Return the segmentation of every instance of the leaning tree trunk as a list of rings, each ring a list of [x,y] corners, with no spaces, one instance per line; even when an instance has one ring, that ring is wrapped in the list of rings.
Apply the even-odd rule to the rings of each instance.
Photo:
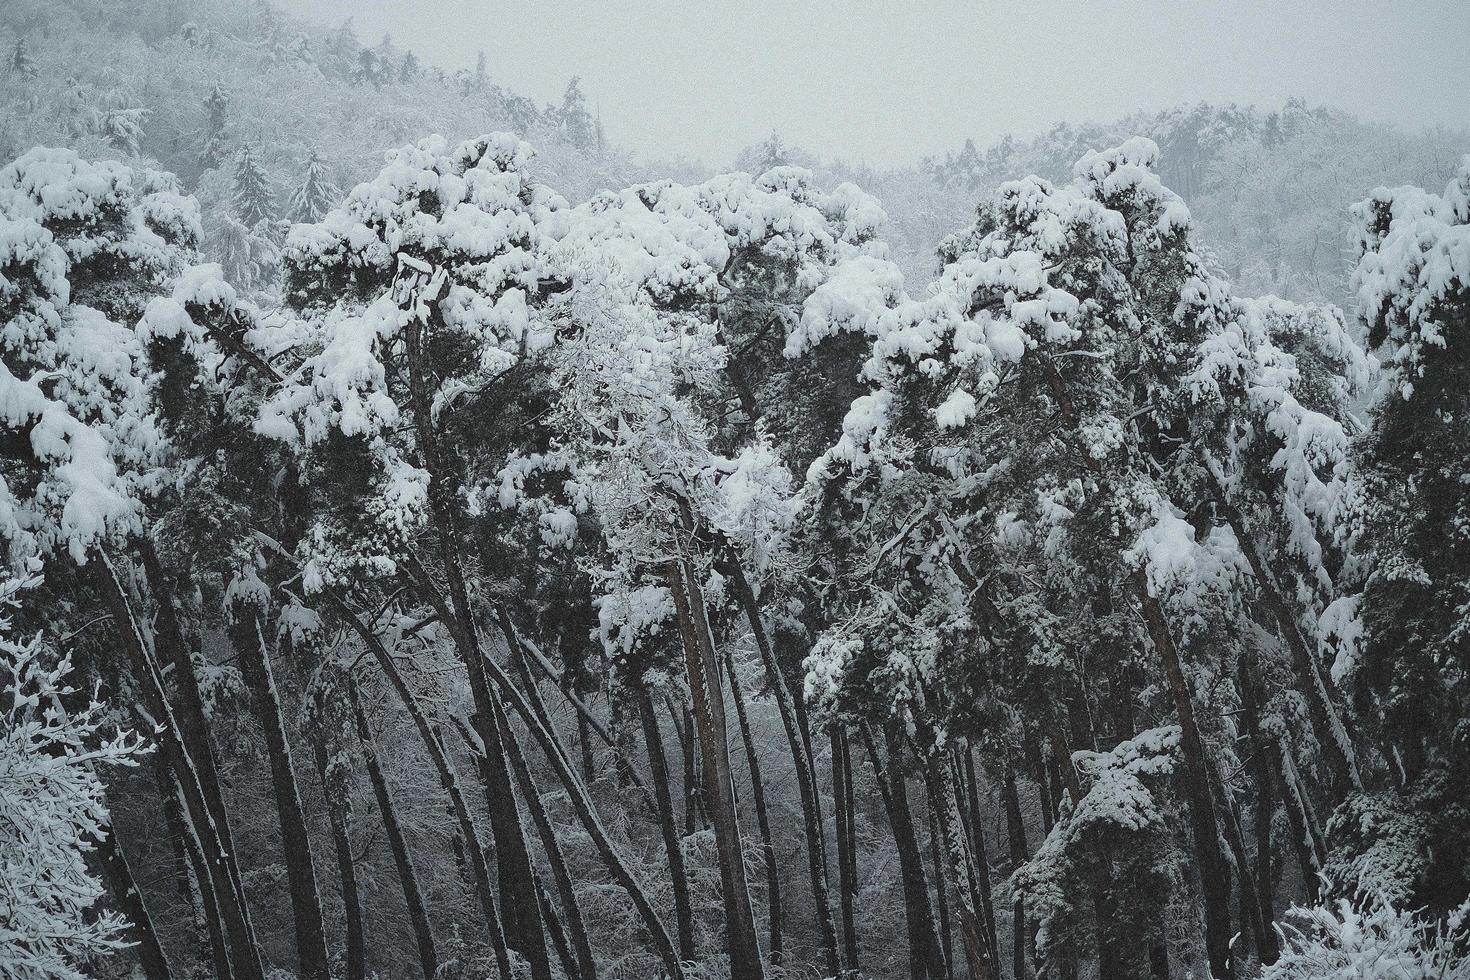
[[[633,695],[638,705],[655,793],[655,799],[670,872],[681,961],[692,962],[695,957],[692,914],[680,836],[676,828],[664,746],[656,712],[648,689],[640,678],[632,681]]]
[[[728,563],[736,594],[752,630],[768,683],[775,697],[784,732],[792,757],[802,812],[809,877],[828,973],[835,976],[840,968],[837,937],[828,894],[828,875],[820,801],[817,791],[811,751],[800,703],[792,697],[769,639],[754,592],[745,576],[739,558],[733,555]]]
[[[1279,954],[1278,941],[1274,928],[1275,916],[1272,899],[1274,876],[1272,820],[1275,807],[1274,787],[1278,780],[1274,770],[1274,746],[1264,737],[1260,727],[1260,697],[1253,653],[1247,650],[1240,658],[1238,670],[1242,706],[1241,717],[1251,753],[1250,766],[1256,791],[1256,804],[1254,816],[1255,857],[1254,870],[1257,904],[1256,917],[1263,927],[1259,935],[1258,955],[1262,965],[1268,966],[1276,962]]]
[[[771,832],[763,777],[746,708],[745,697],[736,672],[732,652],[726,648],[724,662],[752,783],[752,797],[762,846],[767,884],[767,893],[771,942],[769,957],[773,965],[781,965],[783,952],[782,915],[782,902],[775,848]]]
[[[404,336],[412,420],[419,457],[429,476],[429,515],[448,593],[449,616],[444,620],[467,674],[474,707],[472,723],[485,749],[485,765],[480,769],[496,850],[507,941],[524,955],[531,965],[533,980],[551,980],[551,972],[528,850],[518,814],[515,793],[498,728],[499,703],[486,677],[485,661],[470,603],[460,546],[463,536],[458,513],[459,482],[439,446],[433,411],[435,385],[429,363],[430,325],[427,321],[440,319],[433,299],[410,289],[415,304],[408,316]],[[413,562],[426,592],[437,593],[437,586],[423,564]]]
[[[483,844],[456,774],[441,740],[404,679],[391,653],[358,613],[334,590],[327,589],[325,595],[372,655],[412,721],[448,797],[467,851],[476,893],[500,974],[504,980],[510,980],[512,974],[502,922],[496,903]]]
[[[425,980],[434,980],[438,966],[436,946],[414,867],[377,754],[374,739],[361,705],[355,682],[349,681],[348,693],[366,768],[401,884],[402,891],[416,942],[421,967]]]
[[[537,791],[518,741],[508,725],[503,723],[501,732],[512,768],[543,846],[562,905],[565,928],[573,956],[576,972],[583,980],[596,980],[596,967],[579,901],[553,826]]]
[[[1218,466],[1210,459],[1209,468],[1216,485],[1216,501],[1223,510],[1259,587],[1261,599],[1272,616],[1289,653],[1293,669],[1297,677],[1297,688],[1306,702],[1308,718],[1328,768],[1335,799],[1351,789],[1362,790],[1362,780],[1346,727],[1295,617],[1287,604],[1275,575],[1250,533],[1242,512],[1227,499]]]
[[[155,931],[152,919],[115,832],[115,828],[111,828],[96,841],[96,851],[106,884],[119,911],[128,924],[122,937],[136,948],[139,962],[146,980],[172,980],[169,963]]]
[[[735,978],[759,980],[764,974],[744,866],[742,839],[735,808],[722,689],[699,584],[683,556],[679,557],[668,575],[685,656],[686,675],[696,720],[707,795],[714,828],[719,859],[731,974]]]
[[[518,740],[506,721],[501,727],[501,733],[508,750],[508,755],[550,864],[567,921],[565,928],[580,972],[589,980],[595,980],[595,966],[580,905],[551,823],[532,781]],[[524,643],[508,644],[513,663],[525,687],[525,699],[547,732],[555,732],[552,718],[529,666]],[[580,743],[585,747],[584,737]]]
[[[565,750],[545,720],[539,716],[500,666],[487,658],[485,663],[501,693],[526,725],[559,778],[579,819],[609,871],[632,901],[649,935],[650,941],[672,979],[682,980],[684,973],[668,933],[656,913],[646,891],[610,838],[597,816],[591,797]],[[504,605],[497,608],[498,621],[507,643],[514,648],[522,643]]]
[[[185,818],[183,843],[189,865],[196,883],[208,939],[210,959],[214,966],[216,980],[228,980],[233,976],[228,939],[222,915],[217,902],[215,889],[210,877],[210,868],[204,857],[203,849],[189,821]],[[165,775],[169,789],[181,811],[186,809],[175,775],[164,765]]]
[[[111,557],[99,550],[95,555],[98,567],[97,582],[121,635],[147,709],[154,720],[164,757],[176,778],[208,870],[207,876],[230,947],[231,968],[234,980],[263,980],[264,975],[239,876],[231,874],[233,855],[223,843],[219,825],[214,821],[198,769],[186,746],[180,723],[167,698],[162,670],[144,633]]]
[[[1182,779],[1189,808],[1203,896],[1207,954],[1212,972],[1223,980],[1234,976],[1230,955],[1231,923],[1230,898],[1231,894],[1230,867],[1222,848],[1210,777],[1211,769],[1195,715],[1192,695],[1161,606],[1149,591],[1146,574],[1139,570],[1134,577],[1135,591],[1140,601],[1151,640],[1162,662],[1182,732],[1182,746],[1185,764]]]
[[[972,856],[963,834],[963,826],[948,760],[941,755],[934,755],[927,759],[924,768],[925,779],[929,792],[931,809],[940,838],[943,869],[959,900],[958,915],[969,980],[984,980],[988,975],[988,959],[974,885],[975,875]]]
[[[894,837],[903,891],[911,980],[945,980],[944,957],[934,932],[933,915],[923,863],[908,802],[904,774],[896,763],[891,741],[887,742],[889,763],[885,766],[866,723],[860,732],[866,749],[873,763],[876,779]]]
[[[229,630],[264,738],[270,765],[275,808],[281,833],[295,932],[299,969],[302,980],[328,980],[328,961],[324,927],[313,856],[268,651],[257,610],[242,605],[233,610],[236,617]]]
[[[331,777],[327,755],[321,733],[316,731],[311,739],[313,759],[325,803],[335,854],[344,913],[344,980],[366,980],[365,955],[361,904],[347,823],[341,800]]]

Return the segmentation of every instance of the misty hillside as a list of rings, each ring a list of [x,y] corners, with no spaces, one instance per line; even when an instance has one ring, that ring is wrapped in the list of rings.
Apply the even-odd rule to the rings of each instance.
[[[1139,134],[1159,144],[1161,177],[1191,206],[1220,268],[1250,291],[1350,305],[1347,288],[1353,245],[1346,207],[1379,185],[1441,186],[1470,146],[1470,128],[1413,132],[1358,121],[1348,113],[1291,101],[1281,110],[1201,105],[1083,125],[1059,123],[1040,135],[979,147],[972,141],[941,159],[926,158],[898,171],[858,170],[821,160],[775,136],[731,161],[663,161],[620,151],[617,133],[605,134],[574,78],[560,105],[536,106],[491,64],[435,66],[386,38],[358,38],[349,21],[333,29],[287,17],[262,0],[12,0],[0,9],[0,36],[10,68],[1,80],[0,156],[9,159],[31,144],[70,146],[97,158],[141,159],[178,176],[211,214],[228,209],[239,150],[252,151],[278,218],[292,219],[290,203],[316,154],[331,185],[345,190],[374,173],[385,150],[434,131],[452,141],[496,130],[514,131],[538,150],[534,173],[577,202],[600,190],[658,177],[702,179],[730,164],[755,171],[780,160],[813,169],[821,182],[852,181],[877,196],[890,216],[885,235],[901,268],[917,284],[933,275],[935,248],[1000,184],[1031,173],[1064,183],[1083,153]],[[207,227],[212,239],[225,237],[217,222]]]
[[[288,17],[263,0],[5,0],[0,18],[0,980],[1470,980],[1470,190],[1470,127],[1412,130],[1361,121],[1350,106],[1199,104],[1036,130],[883,169],[854,167],[769,134],[728,160],[688,161],[605,130],[573,70],[559,103],[535,105],[494,62],[446,66],[384,38]]]

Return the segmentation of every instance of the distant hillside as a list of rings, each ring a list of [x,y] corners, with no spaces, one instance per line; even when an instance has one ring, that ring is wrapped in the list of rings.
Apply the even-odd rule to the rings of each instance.
[[[290,219],[317,156],[316,178],[342,191],[377,171],[384,150],[437,132],[452,141],[491,130],[513,130],[537,146],[536,174],[574,202],[600,189],[661,177],[683,180],[707,177],[706,167],[684,161],[641,162],[616,147],[616,134],[604,134],[574,78],[560,105],[536,106],[487,63],[448,71],[387,40],[359,39],[347,24],[333,30],[285,16],[259,0],[8,0],[0,8],[0,159],[8,160],[34,144],[68,145],[92,157],[142,158],[178,175],[204,208],[210,249],[248,283],[252,264],[269,266],[270,242],[249,239],[237,213],[238,153],[247,147],[262,174],[261,203],[278,219]],[[1243,290],[1349,304],[1347,277],[1352,255],[1346,208],[1381,184],[1442,187],[1470,145],[1470,129],[1407,132],[1294,101],[1277,113],[1251,107],[1202,105],[1134,115],[1109,123],[1059,124],[1033,139],[1005,139],[983,149],[970,141],[953,153],[889,171],[848,168],[772,142],[750,148],[734,163],[746,170],[785,161],[811,167],[824,183],[850,179],[879,197],[889,214],[888,240],[913,289],[932,276],[938,242],[969,223],[975,202],[1002,182],[1032,173],[1063,182],[1081,154],[1141,133],[1160,144],[1162,179],[1189,202],[1220,267]]]
[[[485,131],[514,130],[533,142],[539,152],[536,174],[573,200],[604,186],[622,186],[641,176],[625,156],[609,148],[574,79],[561,105],[539,107],[496,79],[493,64],[450,72],[385,39],[370,42],[357,38],[348,25],[332,31],[289,18],[259,0],[8,0],[0,6],[0,157],[7,161],[35,144],[66,145],[94,158],[144,159],[177,175],[204,207],[211,242],[220,248],[240,149],[248,147],[264,177],[268,202],[277,218],[292,219],[290,200],[301,189],[314,153],[329,183],[345,189],[377,172],[384,150],[438,132],[452,142]]]

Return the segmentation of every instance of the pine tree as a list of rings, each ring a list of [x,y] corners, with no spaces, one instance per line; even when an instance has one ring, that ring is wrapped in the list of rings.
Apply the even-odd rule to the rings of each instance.
[[[287,217],[294,223],[309,223],[318,221],[340,200],[341,192],[329,175],[325,164],[314,150],[309,159],[303,181],[291,197],[288,207]]]
[[[35,62],[30,53],[28,43],[25,37],[19,37],[12,49],[8,66],[10,72],[22,78],[34,78],[38,70]]]
[[[586,151],[592,149],[596,144],[596,127],[580,85],[580,78],[574,76],[569,82],[564,94],[562,103],[556,114],[559,129],[562,136],[579,149]]]
[[[220,83],[216,82],[203,103],[206,113],[203,145],[200,155],[200,164],[203,169],[210,169],[218,167],[223,164],[230,97]]]
[[[276,209],[268,179],[256,162],[249,145],[242,147],[237,156],[234,178],[234,190],[231,202],[235,213],[242,223],[253,229],[262,222],[274,220]]]

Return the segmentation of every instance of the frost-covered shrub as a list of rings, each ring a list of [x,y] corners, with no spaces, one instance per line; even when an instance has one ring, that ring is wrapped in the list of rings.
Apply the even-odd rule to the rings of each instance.
[[[1281,933],[1284,941],[1281,958],[1262,972],[1260,980],[1462,980],[1470,975],[1470,956],[1464,955],[1470,935],[1465,926],[1470,904],[1463,905],[1446,922],[1430,922],[1378,900],[1369,900],[1357,905],[1343,899],[1334,907],[1293,908],[1288,916],[1294,920]]]
[[[38,638],[18,642],[9,636],[9,617],[0,612],[0,812],[0,975],[15,980],[78,980],[87,975],[80,969],[88,958],[123,948],[124,919],[111,912],[98,913],[94,907],[105,891],[87,866],[88,856],[108,833],[110,820],[96,766],[133,764],[144,746],[129,732],[102,738],[103,706],[94,699],[72,712],[62,705],[79,693],[67,682],[72,668],[69,659],[54,660]],[[18,591],[36,582],[11,579],[0,585],[0,611],[14,606]]]

